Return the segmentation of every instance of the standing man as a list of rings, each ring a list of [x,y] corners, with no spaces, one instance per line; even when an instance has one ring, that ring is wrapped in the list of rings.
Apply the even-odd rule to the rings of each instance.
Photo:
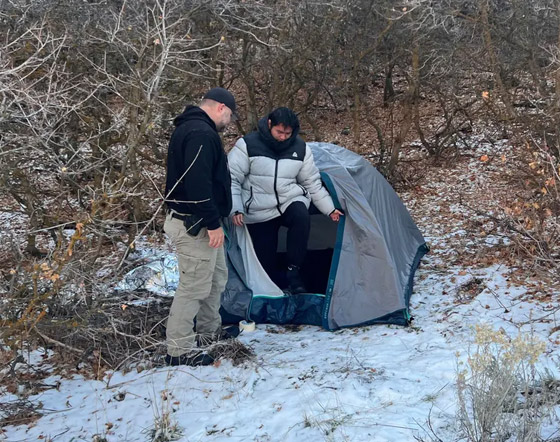
[[[292,294],[305,293],[306,289],[300,271],[305,258],[310,229],[310,219],[308,210],[311,201],[325,215],[337,222],[342,213],[334,207],[332,198],[322,184],[319,172],[314,162],[311,150],[298,135],[300,126],[298,118],[292,110],[282,107],[276,109],[267,116],[259,120],[257,131],[249,134],[238,140],[229,155],[229,160],[232,179],[233,205],[233,223],[238,226],[246,223],[258,258],[266,272],[271,276],[274,272],[278,242],[278,232],[281,225],[288,227],[286,250],[288,262],[286,275],[289,289]]]
[[[211,365],[215,361],[209,353],[197,348],[193,322],[196,316],[196,334],[205,340],[215,340],[231,336],[224,336],[219,312],[220,298],[227,281],[227,270],[224,253],[224,233],[220,220],[229,215],[232,207],[231,182],[226,155],[218,132],[223,131],[235,116],[236,104],[233,95],[225,89],[217,87],[207,92],[199,106],[189,106],[173,121],[176,127],[169,142],[167,165],[166,193],[167,213],[164,229],[176,248],[180,276],[167,323],[167,355],[165,360],[168,365]]]

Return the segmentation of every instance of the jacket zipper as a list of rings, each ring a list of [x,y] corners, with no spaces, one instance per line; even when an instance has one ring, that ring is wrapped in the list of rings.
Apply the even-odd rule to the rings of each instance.
[[[278,167],[279,161],[280,160],[276,159],[275,169],[274,180],[274,190],[277,202],[277,209],[281,216],[282,214],[282,213],[280,209],[280,202],[278,193],[277,188],[277,183]]]
[[[246,214],[249,214],[249,209],[253,199],[253,188],[251,185],[250,190],[250,196],[245,205]]]

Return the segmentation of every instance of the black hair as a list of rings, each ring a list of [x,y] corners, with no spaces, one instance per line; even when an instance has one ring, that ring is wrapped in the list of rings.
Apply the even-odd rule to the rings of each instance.
[[[272,126],[283,125],[291,128],[294,130],[299,128],[299,121],[297,115],[290,109],[285,107],[281,107],[272,111],[268,116]]]

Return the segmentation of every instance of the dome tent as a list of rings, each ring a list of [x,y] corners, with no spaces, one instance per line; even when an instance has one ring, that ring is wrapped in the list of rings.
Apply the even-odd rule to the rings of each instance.
[[[380,323],[407,325],[410,321],[409,302],[412,291],[414,274],[422,257],[428,250],[424,239],[398,195],[380,173],[363,157],[337,145],[325,143],[308,143],[312,151],[323,181],[332,196],[336,206],[345,212],[339,223],[335,223],[311,206],[311,229],[306,261],[300,272],[310,293],[291,295],[282,292],[285,261],[285,240],[280,238],[277,254],[279,273],[269,278],[257,259],[246,226],[235,227],[230,220],[226,221],[227,241],[226,247],[229,276],[227,285],[222,297],[222,314],[225,323],[245,319],[261,323],[322,325],[325,329],[334,330],[343,327]],[[278,235],[286,235],[283,227]]]

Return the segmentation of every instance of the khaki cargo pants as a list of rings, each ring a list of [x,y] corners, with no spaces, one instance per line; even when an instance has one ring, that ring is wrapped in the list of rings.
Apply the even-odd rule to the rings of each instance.
[[[175,293],[167,324],[167,353],[171,356],[179,356],[195,348],[194,317],[197,321],[196,333],[203,335],[212,335],[220,331],[221,325],[221,318],[219,312],[221,296],[227,281],[227,270],[223,246],[217,249],[210,248],[207,229],[203,228],[196,237],[187,234],[183,221],[173,218],[168,213],[164,226],[164,230],[176,248],[179,271],[179,283]]]

